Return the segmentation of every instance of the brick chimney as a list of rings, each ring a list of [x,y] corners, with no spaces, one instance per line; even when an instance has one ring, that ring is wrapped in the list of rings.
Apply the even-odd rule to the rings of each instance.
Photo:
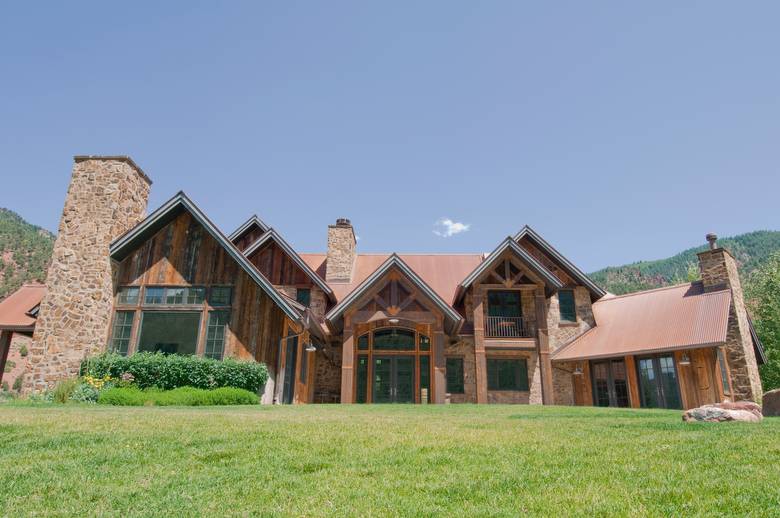
[[[329,225],[328,230],[328,242],[326,268],[326,282],[351,282],[356,258],[356,237],[352,226],[350,220],[343,218],[337,219],[336,225]]]
[[[731,381],[734,391],[733,400],[745,400],[758,401],[762,394],[762,389],[743,294],[736,261],[729,251],[719,246],[717,242],[717,235],[711,233],[706,236],[710,248],[697,254],[702,281],[705,292],[727,289],[731,290],[732,300],[730,310],[727,337],[725,347],[731,375]]]
[[[104,350],[107,342],[113,299],[112,265],[109,256],[109,243],[144,219],[151,182],[139,167],[128,156],[75,156],[71,178],[46,280],[47,292],[41,303],[23,387],[25,393],[47,389],[59,380],[77,375],[81,361],[86,356]]]

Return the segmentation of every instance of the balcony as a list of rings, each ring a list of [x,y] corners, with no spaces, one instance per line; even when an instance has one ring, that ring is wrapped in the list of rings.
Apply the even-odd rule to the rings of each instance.
[[[487,316],[485,319],[485,338],[533,338],[534,334],[532,326],[521,317],[507,317]]]

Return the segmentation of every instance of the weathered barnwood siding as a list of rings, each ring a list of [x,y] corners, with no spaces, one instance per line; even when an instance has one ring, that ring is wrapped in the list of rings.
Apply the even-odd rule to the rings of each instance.
[[[159,231],[119,264],[116,273],[116,288],[129,285],[138,286],[198,286],[229,285],[234,288],[229,327],[226,333],[224,355],[244,359],[253,358],[274,367],[278,353],[278,343],[282,336],[285,316],[281,310],[270,298],[207,232],[186,211]],[[201,331],[198,350],[202,352],[205,332]],[[204,302],[202,323],[206,318],[210,307]],[[131,340],[131,351],[135,350],[137,328]],[[160,305],[154,309],[164,309]]]
[[[289,286],[310,287],[314,285],[310,277],[273,241],[269,241],[264,246],[253,252],[249,258],[252,263],[276,286]]]

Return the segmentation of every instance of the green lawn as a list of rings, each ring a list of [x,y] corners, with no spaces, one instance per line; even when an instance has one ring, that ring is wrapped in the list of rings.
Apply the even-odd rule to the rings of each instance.
[[[722,514],[777,515],[780,511],[780,419],[766,419],[760,424],[682,424],[679,412],[527,406],[333,406],[182,408],[75,406],[27,406],[0,404],[0,515],[186,515],[199,514],[320,516],[325,515],[493,515],[497,516],[583,514],[619,515]]]

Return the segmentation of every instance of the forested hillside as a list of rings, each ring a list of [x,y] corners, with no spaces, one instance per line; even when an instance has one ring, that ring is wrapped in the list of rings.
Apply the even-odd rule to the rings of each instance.
[[[7,209],[0,208],[0,299],[11,293],[24,283],[33,281],[44,282],[48,265],[51,258],[54,236],[51,232],[28,223],[16,213]]]
[[[593,280],[612,293],[621,294],[686,282],[698,274],[696,253],[705,249],[707,245],[686,250],[669,258],[651,261],[642,261],[626,265],[605,268],[589,275]],[[732,237],[718,240],[719,245],[728,249],[736,258],[740,266],[740,272],[743,280],[753,271],[766,262],[773,252],[780,250],[780,231],[756,231]]]

